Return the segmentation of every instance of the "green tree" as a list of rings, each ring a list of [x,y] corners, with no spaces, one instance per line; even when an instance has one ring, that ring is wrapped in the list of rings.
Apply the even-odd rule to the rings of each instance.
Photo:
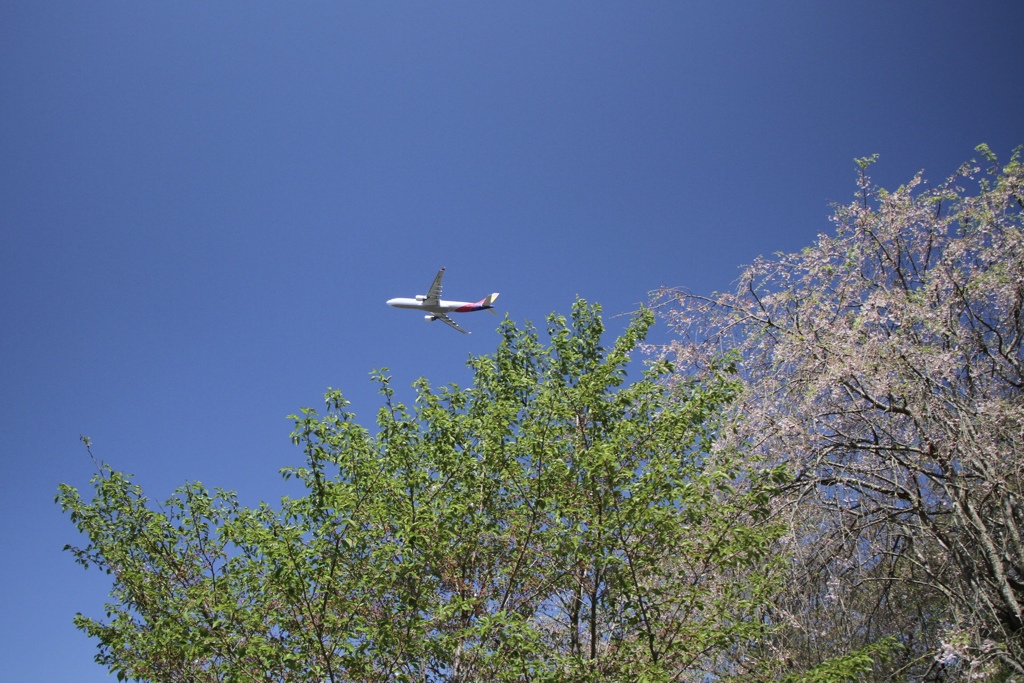
[[[308,408],[295,418],[293,440],[304,449],[306,465],[282,471],[304,483],[306,495],[251,509],[240,506],[232,494],[189,483],[162,505],[152,505],[128,476],[102,465],[90,501],[63,485],[57,498],[89,542],[72,550],[79,563],[101,567],[113,576],[113,587],[105,621],[79,615],[75,623],[100,643],[97,659],[122,679],[160,681],[431,681],[679,680],[699,676],[714,653],[758,637],[764,626],[755,616],[772,588],[765,554],[780,530],[764,521],[779,473],[760,475],[741,468],[738,453],[715,447],[724,409],[738,388],[727,364],[719,364],[708,378],[668,388],[662,380],[673,369],[659,362],[634,381],[626,382],[627,363],[654,318],[642,311],[610,349],[603,348],[600,308],[578,300],[570,320],[551,316],[546,347],[533,329],[504,322],[496,354],[472,358],[473,386],[434,388],[420,379],[412,408],[399,403],[385,374],[376,373],[384,403],[373,435],[354,421],[340,392],[328,391],[324,415]]]

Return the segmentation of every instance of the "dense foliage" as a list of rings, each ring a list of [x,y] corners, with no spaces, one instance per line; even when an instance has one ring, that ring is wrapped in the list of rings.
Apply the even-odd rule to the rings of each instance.
[[[308,408],[295,417],[294,441],[304,449],[306,464],[283,472],[305,484],[307,495],[252,509],[240,506],[233,494],[189,483],[162,505],[151,504],[128,476],[101,464],[91,501],[63,485],[58,500],[89,542],[71,550],[82,564],[99,566],[114,577],[106,621],[79,615],[77,625],[100,643],[98,660],[121,678],[152,681],[645,681],[700,680],[721,654],[762,638],[766,623],[759,617],[773,588],[768,551],[782,529],[766,522],[772,492],[783,480],[778,470],[749,471],[737,451],[715,447],[724,412],[739,387],[727,364],[716,362],[702,379],[668,386],[669,364],[659,362],[633,382],[626,379],[627,362],[654,318],[643,311],[610,349],[603,348],[600,309],[577,301],[571,319],[549,318],[550,345],[541,344],[535,331],[504,322],[496,354],[471,359],[474,386],[433,389],[424,379],[416,384],[414,406],[401,405],[385,374],[377,375],[383,402],[374,435],[356,422],[340,392],[328,391],[324,415]]]
[[[376,373],[383,402],[374,434],[358,424],[338,391],[326,393],[326,410],[293,416],[306,464],[282,471],[303,484],[305,495],[250,510],[231,494],[188,483],[163,505],[153,505],[127,475],[100,464],[91,501],[64,485],[57,499],[89,541],[72,551],[80,563],[108,570],[114,583],[106,620],[78,616],[77,625],[100,642],[98,660],[123,679],[154,681],[776,681],[781,682],[1024,680],[1024,169],[1017,152],[1004,167],[982,146],[987,172],[970,163],[937,188],[918,177],[892,192],[873,186],[862,158],[856,201],[835,209],[835,230],[801,252],[759,259],[743,271],[735,292],[705,296],[678,289],[660,291],[656,305],[678,336],[640,376],[627,381],[627,367],[655,317],[644,309],[610,348],[603,347],[600,309],[578,300],[569,319],[549,317],[547,345],[533,329],[504,321],[496,354],[471,359],[473,386],[433,388],[421,379],[411,408],[401,403],[384,373]]]
[[[1017,152],[1004,168],[983,145],[987,174],[970,163],[940,186],[928,188],[920,175],[891,193],[873,186],[865,171],[874,159],[861,159],[858,200],[835,211],[835,231],[801,252],[759,259],[744,271],[735,292],[702,297],[685,290],[660,291],[658,305],[678,334],[678,341],[659,350],[685,371],[686,382],[710,368],[725,348],[738,352],[743,389],[731,408],[740,420],[731,443],[791,469],[794,478],[787,497],[777,502],[776,514],[790,525],[783,546],[793,557],[786,586],[765,615],[776,629],[742,656],[777,668],[827,666],[873,651],[871,669],[878,680],[1024,679],[1024,489],[1024,350],[1024,230],[1024,170]]]

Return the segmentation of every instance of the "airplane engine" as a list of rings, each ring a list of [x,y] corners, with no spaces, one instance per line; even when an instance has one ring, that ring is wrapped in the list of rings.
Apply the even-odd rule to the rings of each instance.
[[[432,322],[437,320],[437,317],[432,315],[425,315],[424,318],[427,321]]]
[[[426,295],[416,295],[415,298],[416,301],[421,301],[421,302],[426,300]]]

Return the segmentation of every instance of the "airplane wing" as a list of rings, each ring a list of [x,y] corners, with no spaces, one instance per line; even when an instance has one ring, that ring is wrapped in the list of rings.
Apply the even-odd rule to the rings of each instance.
[[[464,334],[469,334],[471,333],[462,328],[457,324],[449,317],[446,314],[440,313],[435,315],[436,318],[446,323],[458,331]]]
[[[424,303],[428,305],[437,305],[442,293],[442,281],[445,269],[445,267],[442,267],[435,277],[426,295],[426,299]],[[452,324],[451,321],[446,321]]]

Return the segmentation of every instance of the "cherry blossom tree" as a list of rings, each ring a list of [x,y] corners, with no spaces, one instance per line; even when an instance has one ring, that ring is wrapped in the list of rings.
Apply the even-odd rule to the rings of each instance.
[[[807,669],[860,648],[891,644],[889,665],[875,664],[876,676],[1002,678],[1024,676],[1024,409],[1022,360],[1024,287],[1024,172],[1019,148],[1005,166],[982,144],[982,163],[968,163],[943,184],[931,188],[920,174],[893,192],[874,186],[866,171],[877,157],[860,159],[857,200],[834,211],[834,230],[801,252],[758,259],[743,271],[734,292],[702,296],[681,288],[658,291],[655,304],[677,333],[677,341],[654,350],[688,373],[700,373],[726,350],[738,351],[744,388],[733,408],[742,419],[733,437],[772,463],[787,463],[794,478],[786,504],[775,512],[791,525],[785,546],[793,553],[789,587],[764,617],[776,625],[775,637],[759,643],[761,656]]]

